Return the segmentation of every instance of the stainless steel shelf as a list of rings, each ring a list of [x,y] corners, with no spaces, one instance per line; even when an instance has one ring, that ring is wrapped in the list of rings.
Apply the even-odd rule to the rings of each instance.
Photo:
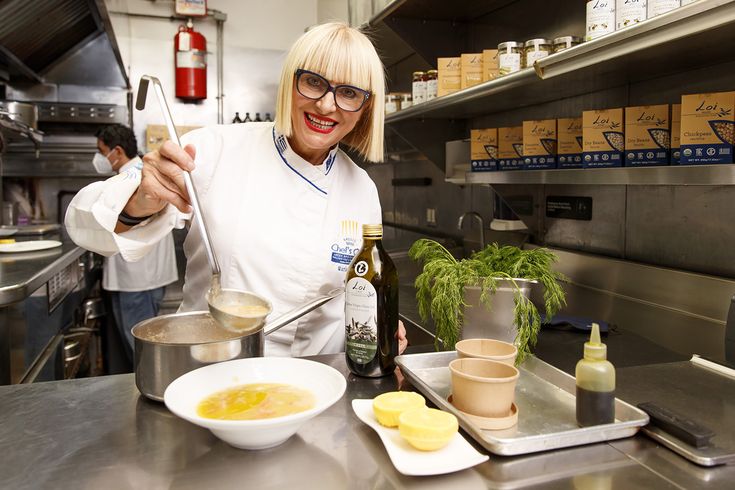
[[[489,13],[517,0],[464,0],[457,2],[449,2],[445,0],[394,0],[378,13],[369,21],[369,25],[374,26],[379,23],[394,18],[411,18],[425,20],[444,20],[456,22],[470,22]]]
[[[385,120],[388,124],[407,119],[436,118],[463,119],[546,102],[605,89],[628,83],[655,78],[695,68],[733,60],[732,41],[735,37],[735,0],[701,0],[697,2],[538,61],[534,67],[433,100],[387,116]]]
[[[524,171],[466,172],[464,182],[454,178],[448,181],[458,184],[574,184],[609,185],[730,185],[735,183],[735,164],[723,164],[719,165],[710,165],[645,167],[541,170]]]

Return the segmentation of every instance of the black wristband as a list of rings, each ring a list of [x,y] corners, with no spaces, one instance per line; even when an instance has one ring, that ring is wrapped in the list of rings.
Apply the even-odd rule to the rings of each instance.
[[[137,225],[150,218],[155,215],[151,215],[140,217],[136,217],[129,215],[122,210],[118,216],[118,221],[127,226],[133,226]]]

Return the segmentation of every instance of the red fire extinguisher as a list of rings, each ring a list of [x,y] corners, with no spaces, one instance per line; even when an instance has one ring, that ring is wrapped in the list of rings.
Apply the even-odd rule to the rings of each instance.
[[[200,33],[193,29],[193,23],[190,18],[185,25],[180,26],[174,40],[175,64],[176,97],[189,100],[206,99],[207,84],[206,55],[206,38]]]

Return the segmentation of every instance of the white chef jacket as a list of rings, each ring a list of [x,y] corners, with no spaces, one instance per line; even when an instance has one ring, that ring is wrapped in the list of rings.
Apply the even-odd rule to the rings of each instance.
[[[136,262],[127,261],[119,254],[112,255],[104,259],[102,288],[109,291],[137,292],[151,290],[165,286],[178,280],[178,276],[173,237],[169,232],[164,238],[157,243],[148,254]],[[142,165],[141,159],[136,156],[120,168],[119,173],[125,172],[127,169]]]
[[[248,123],[204,128],[185,134],[182,144],[192,144],[196,147],[195,169],[192,176],[222,272],[222,287],[252,291],[270,300],[274,306],[270,318],[274,318],[318,295],[343,285],[348,265],[362,245],[362,223],[381,223],[381,213],[377,189],[365,171],[356,166],[344,152],[336,147],[328,154],[323,164],[315,166],[303,159],[291,149],[286,138],[276,133],[272,123]],[[188,217],[170,205],[155,217],[121,234],[113,233],[118,214],[140,183],[140,167],[134,167],[101,183],[91,184],[80,191],[67,209],[66,224],[70,236],[79,245],[106,255],[119,253],[128,260],[136,260],[143,256],[164,236]],[[339,297],[266,337],[265,355],[299,356],[339,352],[344,349],[344,297]],[[206,294],[212,277],[197,223],[192,223],[184,245],[187,264],[181,311],[207,310]]]

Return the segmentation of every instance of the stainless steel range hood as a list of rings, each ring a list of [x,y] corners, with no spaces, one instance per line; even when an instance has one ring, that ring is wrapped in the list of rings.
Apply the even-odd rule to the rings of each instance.
[[[0,77],[12,83],[56,83],[130,88],[129,81],[118,49],[104,0],[5,0],[0,2]]]

